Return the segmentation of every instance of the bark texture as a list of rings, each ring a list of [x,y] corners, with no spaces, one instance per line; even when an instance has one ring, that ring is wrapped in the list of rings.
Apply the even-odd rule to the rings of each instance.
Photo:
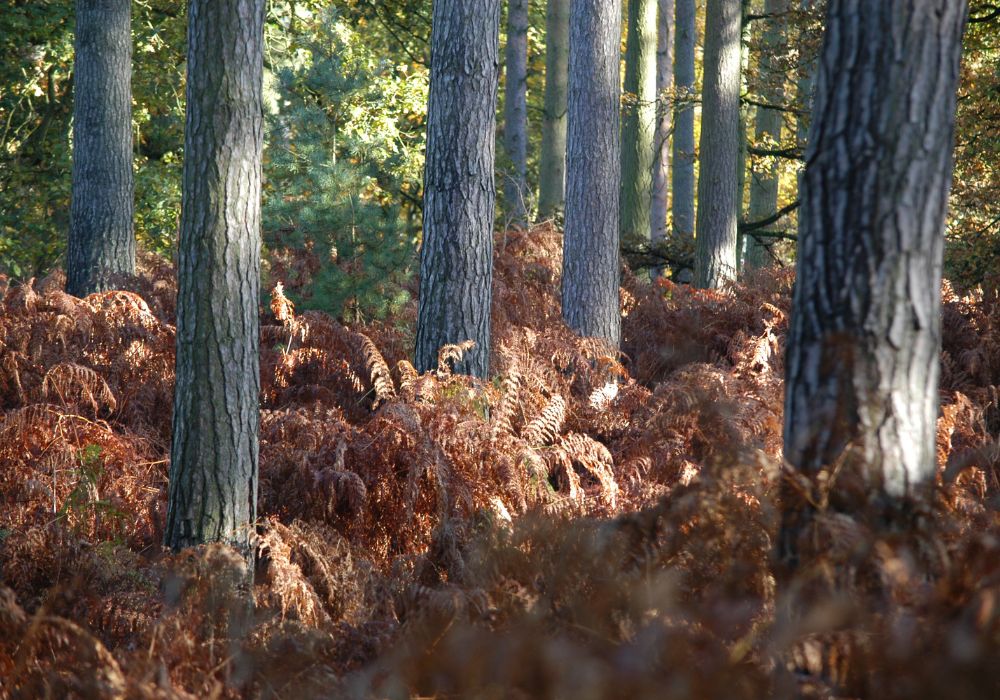
[[[761,92],[762,101],[767,104],[780,105],[784,103],[784,76],[774,59],[784,42],[785,29],[788,0],[765,0],[765,11],[766,18],[762,37],[758,71],[763,86]],[[772,162],[759,163],[751,170],[749,216],[749,221],[759,221],[771,216],[778,210],[779,184],[778,175]],[[760,106],[756,106],[754,144],[760,148],[775,148],[780,142],[783,121],[781,111]],[[746,245],[746,263],[749,268],[760,268],[766,266],[771,258],[766,246],[751,235]]]
[[[677,238],[687,241],[693,240],[695,229],[695,150],[694,121],[695,75],[696,11],[695,0],[675,0],[676,6],[674,74],[677,99],[674,116],[674,132],[672,148],[672,208],[674,233]]]
[[[456,371],[483,377],[487,376],[490,347],[490,313],[492,293],[492,233],[494,218],[495,111],[499,77],[499,31],[501,11],[500,0],[435,0],[432,20],[431,65],[424,188],[423,235],[415,363],[418,370],[425,371],[437,367],[440,347],[472,339],[476,344],[455,367]]]
[[[79,297],[108,289],[114,274],[134,274],[136,249],[133,218],[134,208],[134,181],[132,157],[131,106],[131,28],[129,0],[76,0],[74,79],[72,192],[66,267],[68,293]]]
[[[706,23],[698,196],[698,214],[695,250],[695,285],[702,288],[718,288],[735,278],[737,266],[737,235],[740,194],[739,190],[741,39],[742,17],[740,0],[707,0]]]
[[[620,218],[622,241],[637,242],[648,240],[650,233],[650,215],[656,122],[656,106],[657,0],[629,0],[624,85],[625,99],[622,111],[622,124],[621,213]]]
[[[606,0],[573,0],[570,33],[566,214],[562,277],[562,314],[568,325],[582,336],[602,338],[618,348],[621,335],[619,249],[619,206],[620,172],[619,110],[620,94],[619,51],[621,16],[617,3]]]
[[[528,124],[526,94],[527,89],[528,27],[528,0],[508,0],[507,39],[505,50],[505,92],[504,137],[506,154],[510,163],[511,171],[504,177],[504,193],[509,215],[515,225],[524,226],[527,222],[527,134]]]
[[[538,215],[541,220],[551,218],[564,207],[567,122],[567,103],[570,0],[548,0],[546,20],[546,57],[544,103],[541,148],[539,167],[539,192]]]
[[[191,0],[189,7],[186,124],[183,175],[181,231],[178,249],[178,282],[176,379],[166,544],[175,549],[218,540],[248,551],[256,510],[258,486],[259,374],[259,322],[261,156],[263,139],[262,92],[264,0]]]
[[[872,491],[894,498],[908,495],[934,478],[940,344],[940,290],[945,217],[951,182],[955,108],[962,34],[967,10],[964,2],[953,0],[830,0],[803,189],[802,231],[786,363],[785,456],[792,465],[809,475],[837,462],[849,447],[856,447]]]
[[[652,186],[650,238],[653,243],[667,239],[669,191],[668,185],[670,166],[670,136],[673,125],[673,114],[668,99],[673,87],[673,64],[674,20],[675,0],[658,0],[658,38],[656,68],[657,96],[657,113],[656,130],[654,138],[654,156]]]

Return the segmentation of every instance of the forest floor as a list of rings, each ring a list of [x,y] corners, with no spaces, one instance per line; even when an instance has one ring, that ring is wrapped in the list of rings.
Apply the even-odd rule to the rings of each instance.
[[[347,327],[316,311],[295,315],[279,293],[262,313],[259,547],[252,619],[234,627],[243,563],[235,553],[217,545],[173,554],[162,550],[172,406],[175,284],[170,266],[148,257],[128,288],[77,300],[62,293],[62,273],[26,285],[0,285],[0,697],[111,698],[309,697],[562,698],[963,698],[1000,696],[1000,449],[1000,303],[995,294],[960,297],[945,285],[939,488],[897,528],[871,503],[848,462],[811,484],[788,473],[780,463],[783,343],[790,301],[791,271],[773,270],[721,294],[626,279],[623,356],[572,335],[559,318],[560,235],[545,225],[497,238],[491,383],[453,376],[446,364],[461,348],[446,348],[444,370],[419,376],[409,363],[415,308],[394,322]],[[816,510],[795,573],[782,572],[772,556],[778,525],[791,500],[778,492],[806,498]]]

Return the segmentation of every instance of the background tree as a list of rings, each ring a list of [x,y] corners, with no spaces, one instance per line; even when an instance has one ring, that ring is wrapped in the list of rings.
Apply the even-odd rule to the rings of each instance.
[[[737,262],[737,230],[740,195],[739,189],[741,46],[742,13],[740,0],[708,0],[706,8],[706,25],[698,190],[698,209],[695,268],[695,285],[704,288],[717,288],[735,277]]]
[[[76,8],[74,76],[72,196],[68,245],[66,258],[67,292],[78,297],[107,289],[114,274],[134,274],[136,249],[133,218],[134,202],[134,182],[132,156],[132,118],[131,64],[132,48],[130,2],[126,0],[77,0]]]
[[[223,541],[247,552],[256,511],[258,483],[259,371],[259,318],[261,161],[263,140],[262,88],[264,0],[192,0],[189,5],[187,104],[181,232],[178,255],[178,285],[176,378],[168,512],[164,543],[175,549],[213,541]]]
[[[570,26],[567,157],[566,220],[564,239],[561,302],[563,317],[572,329],[584,336],[602,338],[618,348],[621,335],[619,249],[619,198],[620,178],[619,103],[620,99],[619,48],[621,29],[621,15],[616,3],[605,0],[574,0]]]
[[[912,496],[936,474],[935,434],[939,400],[940,308],[943,234],[951,180],[956,97],[966,4],[949,0],[893,0],[865,3],[830,0],[803,189],[802,230],[786,362],[784,457],[807,476],[837,463],[854,447],[868,487],[866,498]],[[795,513],[785,524],[783,542],[789,557],[802,524]]]
[[[527,223],[527,151],[528,125],[526,92],[527,88],[528,31],[529,27],[528,0],[508,0],[507,35],[505,54],[504,142],[507,157],[510,162],[511,171],[504,176],[504,194],[509,215],[514,224],[522,226]]]
[[[654,244],[668,238],[667,223],[669,195],[670,145],[670,137],[673,126],[673,101],[672,97],[673,79],[674,19],[675,0],[659,0],[658,4],[656,76],[656,128],[654,138],[654,154],[652,188],[650,239]]]
[[[633,242],[646,241],[650,231],[650,214],[656,121],[657,67],[657,0],[629,0],[624,83],[624,103],[622,111],[621,165],[621,236],[623,241]]]
[[[456,366],[457,371],[481,377],[487,376],[490,350],[490,318],[492,291],[492,231],[494,219],[495,110],[499,76],[499,46],[500,0],[482,0],[471,4],[462,0],[437,0],[433,6],[430,89],[428,103],[426,160],[424,186],[424,217],[415,359],[417,370],[425,371],[436,367],[441,346],[471,340],[477,343]]]
[[[570,0],[548,0],[546,14],[546,42],[544,102],[539,170],[539,191],[538,216],[542,219],[550,218],[563,208],[565,189],[568,63]]]
[[[695,227],[695,138],[694,134],[695,116],[695,57],[696,31],[696,0],[676,0],[675,52],[675,88],[677,96],[674,115],[674,133],[672,149],[672,208],[674,233],[678,238],[693,242]]]

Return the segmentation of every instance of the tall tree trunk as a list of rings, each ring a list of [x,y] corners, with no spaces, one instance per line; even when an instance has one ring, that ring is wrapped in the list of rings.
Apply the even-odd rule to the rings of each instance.
[[[538,217],[542,219],[551,218],[564,207],[567,121],[568,52],[569,48],[569,0],[548,0],[546,24],[546,56],[544,106],[540,160]]]
[[[499,50],[500,0],[435,0],[433,8],[424,195],[424,214],[420,288],[415,360],[418,371],[426,371],[438,365],[438,350],[444,345],[473,340],[476,344],[455,367],[457,371],[481,377],[487,376],[490,348],[490,315],[492,292],[492,233],[494,218],[495,111],[499,77]]]
[[[134,274],[136,249],[133,218],[134,206],[134,180],[132,159],[131,104],[131,37],[130,2],[126,0],[76,0],[74,79],[72,192],[66,266],[68,294],[81,296],[108,289],[114,274]]]
[[[528,0],[508,0],[507,39],[505,50],[506,75],[505,84],[505,115],[504,134],[505,148],[512,170],[504,177],[504,194],[509,213],[514,224],[524,226],[527,222],[527,133],[528,125],[526,96],[527,84],[527,57],[528,51],[527,36],[529,24],[528,15]]]
[[[263,140],[262,96],[264,0],[190,0],[188,14],[187,107],[183,172],[181,230],[178,251],[178,284],[176,379],[166,544],[174,549],[214,541],[225,542],[248,552],[256,510],[258,487],[259,371],[259,321],[261,156]]]
[[[602,338],[618,348],[621,334],[619,248],[620,135],[619,131],[621,15],[618,4],[609,0],[573,0],[570,33],[566,210],[561,297],[563,318],[573,330],[586,337]]]
[[[945,217],[951,181],[956,95],[966,3],[953,0],[830,0],[803,189],[802,231],[787,353],[784,450],[789,463],[810,477],[839,461],[853,447],[867,482],[866,496],[891,500],[915,494],[934,477],[940,345],[940,290]],[[786,557],[793,561],[797,538],[809,513],[790,510],[781,535]]]
[[[811,119],[814,93],[815,76],[818,66],[818,57],[808,55],[799,66],[797,75],[796,86],[797,108],[799,110],[796,116],[796,143],[799,150],[804,153],[807,145],[809,128]],[[818,3],[823,0],[799,0],[801,10],[805,12],[816,12]],[[799,171],[797,184],[800,202],[802,197],[802,178],[805,171]],[[800,211],[798,216],[800,232],[803,223]]]
[[[706,10],[706,29],[703,88],[695,270],[695,285],[702,288],[718,288],[735,277],[736,267],[738,213],[740,202],[739,181],[740,121],[740,78],[742,14],[740,0],[708,0]]]
[[[784,76],[774,59],[783,45],[788,4],[788,0],[765,0],[766,23],[762,38],[758,72],[762,87],[760,94],[765,104],[780,105],[784,100]],[[771,216],[778,210],[779,180],[772,160],[767,163],[757,165],[751,169],[749,216],[750,221],[759,221]],[[756,146],[762,148],[775,148],[780,141],[783,121],[780,110],[759,106],[756,110],[754,142]],[[751,235],[747,242],[746,265],[752,268],[760,268],[767,265],[771,257],[767,247]]]
[[[674,113],[674,133],[672,149],[672,207],[674,236],[685,241],[693,241],[695,228],[695,104],[695,73],[696,9],[695,0],[676,0],[675,51],[675,87],[678,100]]]
[[[657,0],[629,0],[624,89],[626,96],[623,112],[621,147],[622,152],[620,233],[623,241],[635,243],[647,240],[650,233],[650,215],[656,120],[656,102]]]
[[[674,16],[675,4],[674,0],[658,0],[658,38],[656,68],[657,96],[657,114],[653,171],[650,238],[653,243],[667,239],[667,220],[669,195],[668,184],[670,165],[670,134],[672,127],[672,108],[668,98],[673,87],[673,66]]]

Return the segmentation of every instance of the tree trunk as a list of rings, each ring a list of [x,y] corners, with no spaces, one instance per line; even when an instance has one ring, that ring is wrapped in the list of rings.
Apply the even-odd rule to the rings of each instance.
[[[617,348],[620,343],[621,319],[620,313],[619,226],[620,152],[619,132],[621,15],[617,3],[606,0],[573,0],[570,31],[568,111],[566,215],[562,277],[562,314],[568,325],[582,336],[602,338]]]
[[[490,315],[492,292],[492,235],[495,200],[494,168],[495,154],[495,114],[499,75],[499,50],[500,0],[435,0],[433,9],[424,194],[424,214],[420,288],[415,360],[417,370],[426,371],[437,367],[440,347],[472,339],[476,344],[455,367],[456,371],[483,377],[487,376],[490,350]]]
[[[187,109],[184,154],[181,229],[178,251],[178,282],[176,379],[166,544],[174,549],[221,540],[248,553],[258,493],[259,361],[259,323],[261,157],[263,138],[262,100],[264,0],[190,0],[188,18]]]
[[[765,104],[779,105],[784,101],[784,74],[774,60],[784,42],[785,15],[788,10],[788,0],[765,0],[766,23],[762,38],[758,72],[762,87],[760,94]],[[757,164],[751,169],[749,221],[759,221],[773,215],[778,210],[779,183],[778,176],[773,163],[774,158],[766,162]],[[754,145],[759,148],[776,148],[780,142],[783,119],[779,110],[758,106],[756,110]],[[767,247],[751,235],[747,242],[746,265],[751,268],[760,268],[766,266],[771,258]]]
[[[676,0],[675,59],[674,73],[677,101],[674,112],[674,133],[672,149],[672,206],[674,235],[682,241],[693,241],[695,228],[695,138],[694,134],[695,114],[695,75],[696,9],[695,0]]]
[[[626,52],[622,134],[621,199],[620,231],[622,240],[634,244],[648,240],[650,233],[650,215],[656,120],[656,108],[657,0],[629,0]]]
[[[706,10],[706,29],[703,88],[695,270],[695,285],[702,288],[719,288],[735,277],[736,265],[738,210],[740,201],[739,184],[740,116],[740,77],[742,16],[740,0],[708,0]]]
[[[807,56],[799,66],[796,83],[797,104],[798,112],[796,118],[796,146],[803,154],[806,150],[813,103],[815,76],[818,65],[818,58],[813,56]],[[799,0],[801,10],[805,12],[817,12],[816,4],[821,0]],[[800,202],[802,195],[802,178],[805,171],[799,171],[797,185]],[[801,232],[803,222],[800,211],[798,218],[798,227]]]
[[[528,0],[508,0],[507,37],[505,52],[506,71],[505,90],[505,121],[504,130],[505,150],[511,166],[511,172],[504,177],[504,191],[507,208],[513,223],[521,227],[527,225],[527,133],[528,125],[526,96],[527,84],[527,69]]]
[[[115,274],[134,274],[136,249],[133,220],[134,200],[131,118],[131,35],[130,4],[129,0],[76,0],[74,79],[72,194],[66,268],[68,293],[79,297],[108,288]]]
[[[667,239],[667,221],[669,194],[668,183],[670,164],[670,148],[669,143],[672,126],[672,108],[668,99],[673,86],[673,64],[674,16],[675,4],[674,0],[659,0],[657,61],[656,59],[657,109],[652,188],[650,240],[654,243]],[[654,270],[654,274],[658,274],[658,270]]]
[[[830,0],[803,189],[802,230],[786,363],[784,457],[809,477],[838,462],[852,448],[866,480],[866,497],[894,500],[915,494],[933,480],[936,470],[935,446],[940,348],[940,291],[945,218],[951,181],[955,106],[966,4],[952,0],[882,0],[864,3]],[[804,514],[790,509],[781,538],[786,557],[793,560]]]
[[[567,121],[568,50],[569,36],[569,0],[548,0],[546,26],[546,56],[544,106],[540,162],[538,215],[541,220],[554,217],[564,207]]]

